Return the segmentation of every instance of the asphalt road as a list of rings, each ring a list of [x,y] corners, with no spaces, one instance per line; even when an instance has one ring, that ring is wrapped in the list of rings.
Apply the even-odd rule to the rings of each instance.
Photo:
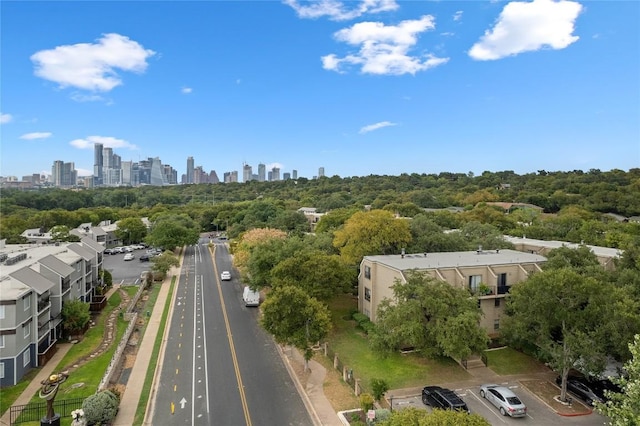
[[[153,424],[226,425],[310,425],[312,422],[272,339],[262,330],[257,321],[258,309],[245,307],[241,299],[243,287],[231,265],[231,258],[224,243],[215,242],[215,265],[211,258],[206,239],[196,246],[187,248],[177,290],[177,296],[174,306],[154,407]],[[232,271],[232,281],[219,281],[219,273],[224,270]]]

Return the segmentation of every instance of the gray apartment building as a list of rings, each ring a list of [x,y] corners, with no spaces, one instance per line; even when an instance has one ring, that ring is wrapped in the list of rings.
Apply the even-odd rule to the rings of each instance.
[[[100,272],[102,268],[103,246],[89,238],[82,238],[81,242],[56,245],[6,245],[0,240],[0,386],[14,386],[30,369],[44,365],[55,352],[57,342],[62,336],[62,307],[66,301],[77,300],[89,303],[94,299],[96,289],[100,283]]]

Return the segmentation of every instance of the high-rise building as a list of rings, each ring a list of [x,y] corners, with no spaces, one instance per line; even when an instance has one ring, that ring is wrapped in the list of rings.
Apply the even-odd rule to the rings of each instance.
[[[247,182],[251,180],[252,180],[252,166],[249,166],[251,165],[245,163],[244,165],[243,163],[243,182]]]
[[[163,169],[162,164],[159,158],[160,157],[156,157],[151,160],[151,165],[150,184],[157,186],[162,186],[167,184],[167,181],[163,173]]]
[[[298,177],[298,171],[296,170],[292,170],[292,179],[297,179]]]
[[[319,167],[318,172],[318,178],[326,176],[325,175],[325,171],[324,167]]]
[[[103,184],[103,144],[99,143],[95,143],[94,146],[94,185],[99,186]]]
[[[209,182],[215,184],[220,183],[220,181],[216,172],[214,171],[216,170],[211,170],[210,174],[209,175]]]
[[[271,175],[270,180],[273,181],[279,181],[280,179],[280,170],[278,167],[274,166],[271,171]]]
[[[285,172],[284,174],[283,172],[283,180],[290,180],[291,178],[291,174],[289,172]]]
[[[73,162],[67,163],[59,160],[55,160],[53,164],[52,169],[52,175],[51,177],[53,185],[57,187],[72,187],[77,185],[77,172]]]
[[[265,164],[260,163],[258,166],[258,181],[263,182],[266,180],[266,168]]]
[[[187,166],[186,183],[189,184],[194,183],[194,158],[190,155],[187,159]]]
[[[132,174],[133,162],[131,161],[122,161],[121,163],[122,175],[122,182],[120,182],[124,185],[132,185]]]

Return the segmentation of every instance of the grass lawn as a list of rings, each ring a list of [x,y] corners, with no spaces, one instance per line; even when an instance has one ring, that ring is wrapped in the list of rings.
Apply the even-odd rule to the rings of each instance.
[[[428,359],[412,354],[402,354],[398,353],[385,357],[381,357],[370,350],[367,338],[363,331],[356,327],[356,323],[351,319],[350,315],[357,306],[357,301],[350,296],[341,296],[332,301],[329,306],[332,313],[334,327],[327,340],[330,349],[338,354],[340,361],[349,368],[353,370],[354,377],[359,378],[366,391],[370,389],[370,382],[373,378],[385,380],[391,389],[407,388],[442,383],[466,380],[471,377],[465,370],[454,361],[448,358]]]
[[[547,367],[535,359],[523,353],[508,347],[494,349],[485,351],[488,361],[488,367],[496,373],[500,375],[507,375],[533,373],[547,371]]]

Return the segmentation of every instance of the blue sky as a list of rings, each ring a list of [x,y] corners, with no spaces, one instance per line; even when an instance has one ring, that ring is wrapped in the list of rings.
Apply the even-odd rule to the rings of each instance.
[[[184,174],[188,155],[207,172],[241,171],[245,161],[257,171],[258,163],[281,166],[281,173],[297,169],[299,176],[314,177],[322,166],[328,176],[396,175],[404,173],[474,172],[510,170],[517,172],[640,168],[640,1],[412,1],[377,0],[345,1],[278,1],[77,1],[61,2],[1,1],[0,176],[19,176],[42,172],[49,173],[54,160],[73,162],[80,175],[92,174],[94,141],[109,146],[126,161],[157,157]]]

